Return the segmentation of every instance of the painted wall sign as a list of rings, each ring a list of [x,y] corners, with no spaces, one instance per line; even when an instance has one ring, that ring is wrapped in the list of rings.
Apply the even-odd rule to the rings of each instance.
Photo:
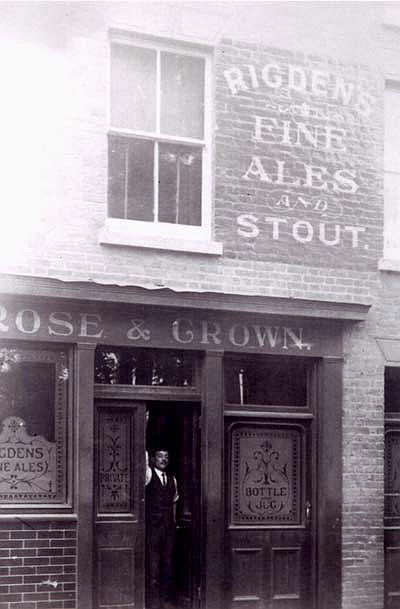
[[[76,341],[106,344],[193,349],[221,349],[233,351],[274,352],[314,355],[326,352],[341,353],[340,338],[330,324],[319,321],[317,326],[309,322],[302,322],[259,315],[224,314],[220,312],[204,312],[146,309],[127,306],[114,309],[105,306],[100,310],[90,305],[79,308],[75,306],[62,308],[59,304],[53,307],[48,303],[39,306],[7,302],[3,300],[0,304],[0,338],[38,339],[58,341]]]
[[[0,500],[6,502],[44,502],[54,500],[57,496],[56,443],[48,442],[43,436],[30,436],[26,427],[25,421],[18,417],[8,417],[1,423],[0,442]]]
[[[217,226],[223,227],[225,207],[235,211],[233,234],[229,239],[224,229],[223,236],[229,242],[224,250],[226,254],[242,254],[246,257],[291,260],[320,265],[341,263],[347,265],[377,259],[378,232],[381,228],[383,209],[378,186],[376,139],[373,117],[377,107],[377,96],[371,75],[354,66],[342,67],[334,72],[326,59],[304,58],[304,65],[291,60],[287,51],[269,50],[254,46],[227,42],[219,53],[217,159]],[[375,211],[378,227],[369,221]]]
[[[235,66],[224,71],[224,75],[230,90],[233,95],[251,90],[256,90],[264,87],[268,90],[275,89],[281,89],[299,93],[305,93],[310,92],[315,97],[325,101],[338,102],[344,106],[350,106],[365,117],[370,116],[374,100],[372,96],[365,90],[361,84],[327,70],[307,68],[297,64],[285,63],[274,62],[256,65],[252,64],[240,67]]]

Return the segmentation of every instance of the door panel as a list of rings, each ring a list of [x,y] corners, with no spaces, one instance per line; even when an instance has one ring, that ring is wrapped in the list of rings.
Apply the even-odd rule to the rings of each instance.
[[[145,409],[143,404],[136,403],[122,404],[116,401],[96,402],[95,506],[96,510],[95,527],[95,609],[141,609],[144,605],[144,474],[145,470],[144,425]]]
[[[385,609],[400,609],[400,583],[399,579],[400,567],[400,427],[396,423],[386,423],[385,438]]]
[[[228,464],[227,497],[228,507],[227,548],[230,559],[228,566],[227,581],[232,583],[227,602],[227,606],[254,609],[311,609],[311,532],[308,501],[311,489],[310,479],[309,430],[307,424],[237,421],[227,427]]]

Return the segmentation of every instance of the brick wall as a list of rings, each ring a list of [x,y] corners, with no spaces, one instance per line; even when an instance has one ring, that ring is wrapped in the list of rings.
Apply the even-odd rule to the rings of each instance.
[[[12,522],[8,521],[0,521],[0,609],[75,609],[76,605],[76,524],[66,522],[44,522],[32,521],[26,522],[16,519]]]
[[[373,276],[382,245],[382,181],[378,170],[381,100],[376,69],[352,63],[348,57],[341,61],[325,47],[309,54],[286,50],[284,45],[293,43],[291,36],[281,37],[280,46],[231,40],[217,44],[215,118],[216,137],[215,176],[215,226],[217,238],[224,243],[225,254],[218,257],[99,245],[97,239],[104,222],[107,201],[108,57],[109,49],[108,28],[116,24],[134,28],[139,14],[122,3],[118,8],[94,4],[81,10],[38,12],[31,6],[29,22],[37,25],[27,38],[24,13],[7,9],[14,35],[13,45],[23,50],[29,39],[29,57],[36,59],[31,71],[43,86],[32,87],[32,103],[38,112],[37,123],[25,125],[24,139],[26,145],[15,150],[17,173],[13,165],[3,173],[11,180],[7,199],[9,213],[16,220],[17,234],[7,230],[1,243],[0,272],[49,277],[70,281],[85,281],[154,287],[162,286],[177,290],[207,291],[352,301],[370,299],[376,284]],[[287,167],[298,178],[301,165],[295,166],[295,157],[304,162],[327,166],[331,182],[335,170],[357,173],[358,193],[330,194],[330,201],[341,205],[341,217],[324,218],[318,210],[305,214],[294,208],[286,213],[278,239],[272,239],[272,225],[264,220],[265,216],[283,217],[272,208],[271,190],[276,203],[287,189],[277,189],[254,179],[242,181],[254,152],[269,157],[266,168],[275,158],[287,161]],[[251,140],[255,113],[282,119],[274,110],[266,110],[267,104],[293,106],[304,102],[324,113],[328,110],[342,116],[333,119],[333,126],[347,130],[343,140],[347,152],[293,149],[254,144]],[[311,96],[309,82],[311,70],[342,76],[347,86],[361,88],[376,99],[372,115],[364,119],[353,104],[328,104],[319,96]],[[307,91],[299,94],[286,88],[267,90],[261,85],[260,68],[270,61],[279,62],[285,75],[289,62],[305,69],[308,81]],[[251,89],[244,95],[231,96],[222,72],[236,66],[254,65],[259,83],[258,93]],[[290,27],[310,29],[310,17],[317,33],[316,21],[327,22],[326,12],[308,11],[303,7]],[[192,10],[189,29],[177,20],[173,25],[166,19],[163,33],[174,37],[174,28],[180,26],[186,37],[196,33],[200,23]],[[236,224],[241,214],[258,216],[259,236],[248,238],[249,228]],[[215,10],[216,16],[203,23],[202,34],[207,35],[229,23]],[[317,190],[301,188],[298,193],[316,206],[320,198]],[[331,241],[339,230],[341,243],[337,246],[321,245],[320,223],[325,224],[323,238]],[[252,18],[253,33],[268,41],[263,23]],[[344,227],[353,225],[362,227],[357,246],[353,247],[353,233]],[[54,78],[44,80],[41,68],[50,70]],[[22,180],[17,178],[22,165],[29,170]],[[29,201],[22,215],[19,210],[21,201]],[[314,117],[306,126],[314,130],[317,122]],[[17,140],[12,130],[9,151]],[[338,47],[358,46],[345,40]],[[33,146],[38,139],[47,143],[42,147]],[[270,34],[278,45],[278,31]],[[331,92],[335,84],[330,75],[329,86]],[[358,58],[362,55],[361,44],[356,49]],[[358,11],[357,36],[361,37]],[[331,205],[329,212],[335,214],[338,208]],[[309,38],[299,46],[311,46]],[[264,6],[269,24],[272,17]],[[46,18],[56,29],[46,26]]]
[[[226,257],[298,263],[304,265],[376,270],[377,261],[382,255],[383,210],[380,160],[383,111],[379,73],[359,65],[346,65],[330,58],[293,53],[285,49],[274,49],[241,41],[225,40],[216,49],[217,88],[216,93],[216,179],[215,216],[216,233],[224,243]]]
[[[343,609],[383,609],[384,558],[383,545],[384,463],[384,420],[383,397],[384,368],[382,359],[375,341],[371,334],[375,334],[373,326],[367,329],[364,324],[359,324],[345,335],[344,389],[343,396],[343,527],[342,531]]]
[[[115,8],[105,3],[101,9],[95,4],[55,15],[56,28],[45,29],[33,7],[31,18],[21,20],[30,24],[29,33],[22,29],[21,43],[28,37],[33,44],[44,37],[54,63],[58,89],[39,102],[50,119],[40,124],[35,137],[46,142],[46,149],[29,149],[28,124],[23,135],[26,146],[18,146],[18,173],[12,184],[15,199],[4,198],[18,215],[18,237],[9,233],[0,245],[0,272],[78,281],[202,291],[365,303],[373,303],[368,322],[346,330],[343,399],[343,456],[343,507],[343,609],[383,609],[383,362],[373,337],[400,337],[400,284],[393,274],[377,274],[377,261],[382,253],[382,78],[371,60],[379,61],[373,7],[359,9],[341,4],[335,22],[334,3],[325,3],[318,13],[317,3],[295,3],[291,10],[263,5],[264,15],[238,19],[234,40],[229,16],[221,13],[217,22],[210,17],[202,31],[193,6],[185,19],[172,19],[167,7],[147,8],[147,30],[173,37],[204,37],[207,27],[212,42],[223,30],[228,39],[217,49],[215,186],[216,234],[225,244],[225,256],[217,258],[188,254],[98,246],[97,235],[104,222],[107,186],[107,116],[108,26],[132,27],[138,24],[139,15],[119,2]],[[266,224],[263,217],[278,215],[269,202],[271,186],[255,180],[241,181],[254,150],[268,158],[264,166],[270,169],[274,158],[287,159],[291,168],[296,161],[290,150],[278,146],[254,148],[250,146],[255,114],[265,114],[266,104],[276,105],[270,116],[277,119],[276,103],[289,105],[311,100],[309,84],[305,96],[291,95],[288,89],[270,90],[267,97],[250,89],[237,97],[230,95],[223,72],[233,67],[255,65],[260,85],[260,66],[271,62],[330,72],[362,85],[376,100],[372,116],[365,120],[348,105],[343,109],[346,122],[346,152],[299,152],[301,161],[356,171],[360,185],[354,196],[329,197],[342,203],[344,215],[328,223],[361,226],[360,246],[352,247],[350,231],[344,233],[343,247],[323,247],[316,231],[309,242],[293,238],[293,223],[306,220],[315,228],[325,221],[315,210],[306,217],[293,208],[286,215],[289,224],[281,224],[281,239],[271,240],[271,223]],[[59,523],[29,526],[2,524],[0,529],[1,553],[0,609],[23,607],[27,609],[75,607],[75,528]],[[238,234],[237,217],[242,214],[256,215],[260,232],[255,239]],[[32,180],[38,158],[47,178],[43,183]],[[28,196],[32,212],[21,218],[19,201]],[[301,225],[297,237],[307,237],[308,226]],[[21,181],[20,167],[32,168]],[[64,98],[72,101],[67,108],[56,102]],[[267,10],[282,12],[276,20]],[[332,238],[335,229],[330,227],[326,237]],[[258,40],[248,43],[244,33]],[[280,189],[274,201],[287,193]],[[43,582],[58,581],[57,588]],[[58,117],[54,108],[66,110]],[[242,234],[253,229],[242,225]],[[343,16],[343,9],[357,14]],[[311,194],[312,203],[321,197]],[[10,122],[15,140],[15,123]],[[38,97],[39,87],[30,93]],[[292,177],[300,175],[295,167]]]

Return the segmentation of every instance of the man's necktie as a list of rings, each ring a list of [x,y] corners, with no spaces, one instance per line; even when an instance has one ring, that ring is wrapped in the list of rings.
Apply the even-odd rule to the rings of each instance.
[[[162,483],[164,487],[166,484],[166,475],[163,471],[162,476]]]

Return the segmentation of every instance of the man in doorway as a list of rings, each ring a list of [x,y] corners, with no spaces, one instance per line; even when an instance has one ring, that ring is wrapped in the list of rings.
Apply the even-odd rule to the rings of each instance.
[[[163,446],[153,452],[152,467],[148,462],[148,457],[146,452],[146,605],[148,609],[167,609],[172,606],[171,601],[172,571],[172,556],[175,537],[176,521],[176,506],[178,499],[177,483],[175,477],[167,472],[169,461],[169,453]]]

